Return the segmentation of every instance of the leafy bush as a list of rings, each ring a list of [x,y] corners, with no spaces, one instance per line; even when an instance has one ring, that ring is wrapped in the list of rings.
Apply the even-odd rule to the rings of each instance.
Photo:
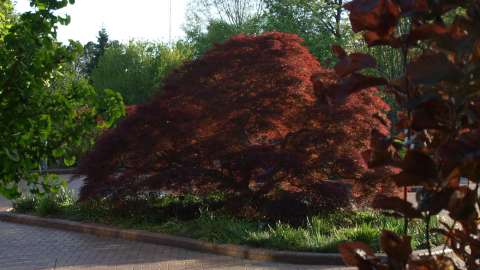
[[[252,209],[251,215],[259,214],[255,211],[264,201],[280,199],[286,193],[319,208],[330,209],[350,206],[351,181],[323,181],[329,179],[354,179],[353,185],[369,180],[369,175],[376,171],[367,169],[361,154],[369,148],[374,128],[384,135],[389,133],[389,123],[384,116],[389,107],[377,95],[377,89],[370,88],[349,97],[346,102],[337,102],[332,89],[336,87],[333,71],[322,68],[313,55],[300,44],[302,40],[295,35],[280,33],[269,33],[259,36],[237,36],[177,70],[165,81],[164,94],[157,95],[150,103],[140,106],[114,129],[98,140],[95,148],[83,161],[79,169],[88,177],[81,193],[82,199],[109,197],[120,200],[153,190],[160,190],[182,194],[193,193],[199,195],[218,191],[242,199],[234,202],[241,211]]]
[[[37,215],[42,216],[48,216],[57,215],[61,213],[64,209],[72,207],[75,203],[77,199],[73,191],[63,187],[57,193],[47,194],[39,198],[34,210]]]
[[[34,172],[40,168],[41,162],[47,159],[63,159],[68,166],[73,164],[72,148],[81,148],[88,138],[93,138],[96,134],[123,115],[123,108],[121,97],[113,92],[103,92],[97,95],[93,88],[82,80],[63,88],[55,88],[53,84],[58,83],[64,75],[64,66],[68,66],[74,60],[81,49],[79,43],[71,42],[68,46],[56,41],[56,30],[59,25],[66,25],[69,21],[69,16],[58,16],[57,10],[65,7],[75,1],[59,1],[38,0],[30,1],[34,11],[21,14],[12,18],[10,1],[1,1],[0,9],[0,122],[2,127],[0,131],[0,194],[11,199],[20,197],[19,182],[25,182],[31,193],[48,192],[57,188],[59,182],[49,175],[43,176]],[[109,104],[103,107],[98,104]]]

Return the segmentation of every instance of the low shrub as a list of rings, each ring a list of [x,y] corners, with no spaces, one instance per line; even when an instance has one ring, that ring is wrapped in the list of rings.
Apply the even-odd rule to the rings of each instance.
[[[34,198],[28,199],[35,203],[28,205],[28,200],[23,200],[23,210],[21,206],[14,205],[14,210],[18,212],[33,212],[40,216],[50,216],[60,214],[64,209],[68,208],[73,207],[77,199],[74,192],[65,187],[61,187],[57,193],[48,194]],[[29,209],[25,208],[25,206],[31,206]]]
[[[63,209],[62,214],[72,220],[77,221],[102,222],[105,223],[106,218],[112,215],[110,206],[105,201],[99,200],[91,200],[83,202],[78,202],[71,206]]]
[[[33,211],[36,207],[38,202],[35,196],[31,195],[24,195],[19,198],[13,201],[13,208],[16,213],[28,213]]]
[[[202,212],[209,210],[217,210],[224,205],[224,199],[219,199],[218,195],[209,195],[201,197],[190,194],[180,195],[174,195],[150,193],[142,196],[134,197],[121,200],[104,200],[103,204],[108,206],[115,216],[127,218],[133,218],[150,222],[164,222],[171,219],[186,220],[190,220],[198,218]]]
[[[295,226],[301,226],[306,225],[307,217],[327,214],[336,210],[333,208],[327,208],[319,202],[303,196],[303,194],[282,193],[274,198],[265,197],[261,198],[251,197],[217,192],[201,196],[189,194],[171,195],[173,194],[146,194],[120,200],[103,200],[102,204],[108,207],[114,216],[125,218],[134,218],[140,221],[157,222],[164,222],[173,219],[187,221],[200,218],[202,213],[211,212],[242,219],[254,219],[273,224],[278,221]],[[349,209],[349,205],[344,205],[344,209]]]
[[[38,204],[35,209],[36,213],[40,216],[48,216],[53,215],[58,213],[62,210],[61,209],[54,196],[46,196],[38,200],[40,201],[38,203]]]

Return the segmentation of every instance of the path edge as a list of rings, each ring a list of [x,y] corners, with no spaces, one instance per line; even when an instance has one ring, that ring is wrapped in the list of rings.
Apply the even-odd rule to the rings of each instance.
[[[69,231],[89,234],[101,237],[107,237],[167,246],[186,249],[188,250],[232,257],[256,261],[296,264],[303,265],[314,265],[345,266],[340,254],[336,253],[325,253],[282,251],[248,247],[239,245],[227,244],[217,244],[209,242],[182,237],[131,229],[122,229],[96,224],[79,222],[60,219],[46,218],[28,215],[19,214],[8,212],[0,212],[0,221]],[[429,253],[426,250],[415,251],[415,255],[424,255]],[[441,253],[444,248],[435,248],[434,253]],[[447,248],[446,253],[452,252]]]

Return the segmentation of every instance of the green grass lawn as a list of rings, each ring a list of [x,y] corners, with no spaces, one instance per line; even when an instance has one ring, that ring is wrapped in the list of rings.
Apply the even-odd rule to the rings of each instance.
[[[78,203],[68,194],[60,194],[52,198],[44,198],[39,200],[32,198],[24,198],[14,203],[15,211],[19,212],[78,221],[99,223],[123,228],[138,229],[154,232],[160,232],[218,243],[227,243],[282,250],[326,252],[337,252],[337,244],[346,241],[362,241],[379,250],[378,241],[380,231],[384,229],[400,233],[403,229],[403,221],[372,210],[356,211],[337,211],[333,213],[308,218],[303,226],[293,226],[282,222],[270,223],[259,220],[251,220],[232,217],[218,211],[201,210],[198,216],[186,220],[171,216],[165,217],[163,209],[173,203],[180,203],[185,206],[199,200],[194,197],[180,201],[176,198],[166,198],[159,201],[147,211],[131,211],[127,213],[111,209],[107,203],[100,201],[96,202]],[[411,223],[409,233],[413,235],[412,246],[417,249],[426,247],[425,239],[423,231],[424,225],[421,221]],[[440,237],[433,237],[432,243],[436,245],[442,243]],[[435,218],[432,223],[434,228],[438,223]]]

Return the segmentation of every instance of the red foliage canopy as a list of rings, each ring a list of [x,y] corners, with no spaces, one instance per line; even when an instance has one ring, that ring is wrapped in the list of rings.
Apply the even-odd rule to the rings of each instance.
[[[404,199],[378,195],[373,202],[373,207],[401,216],[405,219],[404,236],[388,231],[382,231],[379,243],[388,258],[382,259],[375,257],[372,250],[364,244],[356,242],[340,244],[339,249],[346,264],[361,269],[423,269],[427,270],[454,269],[480,270],[480,194],[480,115],[478,94],[480,87],[480,0],[354,0],[345,4],[354,32],[363,32],[365,41],[371,46],[385,45],[402,50],[403,73],[393,80],[363,76],[356,72],[373,66],[369,55],[357,54],[347,55],[340,46],[334,49],[342,64],[335,69],[340,78],[340,92],[347,95],[361,89],[358,85],[385,85],[389,93],[394,95],[399,106],[398,125],[395,135],[382,138],[381,133],[373,140],[372,149],[366,157],[370,167],[389,164],[399,170],[386,181],[405,188]],[[408,221],[412,219],[423,219],[426,225],[424,233],[429,256],[412,256],[411,238],[408,234]],[[443,235],[447,240],[445,244],[455,252],[455,261],[444,253],[432,256],[430,238],[434,234]],[[431,218],[443,211],[447,212],[451,221],[440,228],[431,229]],[[421,186],[421,197],[415,206],[406,199],[408,186]],[[401,31],[397,26],[408,21],[409,27]],[[468,184],[462,185],[464,178]]]
[[[306,48],[301,45],[302,39],[295,35],[282,33],[268,33],[258,36],[248,36],[240,35],[212,49],[201,58],[188,63],[174,72],[166,81],[163,93],[155,97],[150,103],[139,106],[115,128],[102,136],[94,149],[81,163],[81,172],[87,174],[87,182],[81,193],[82,198],[108,195],[119,196],[147,190],[166,190],[174,192],[202,193],[220,190],[242,195],[269,196],[280,190],[307,195],[321,201],[330,196],[339,196],[326,191],[324,179],[359,179],[372,174],[361,155],[370,147],[372,130],[376,130],[385,136],[389,130],[389,123],[384,114],[389,108],[377,94],[377,89],[371,88],[351,94],[347,99],[336,99],[337,77],[333,71],[322,67]]]

